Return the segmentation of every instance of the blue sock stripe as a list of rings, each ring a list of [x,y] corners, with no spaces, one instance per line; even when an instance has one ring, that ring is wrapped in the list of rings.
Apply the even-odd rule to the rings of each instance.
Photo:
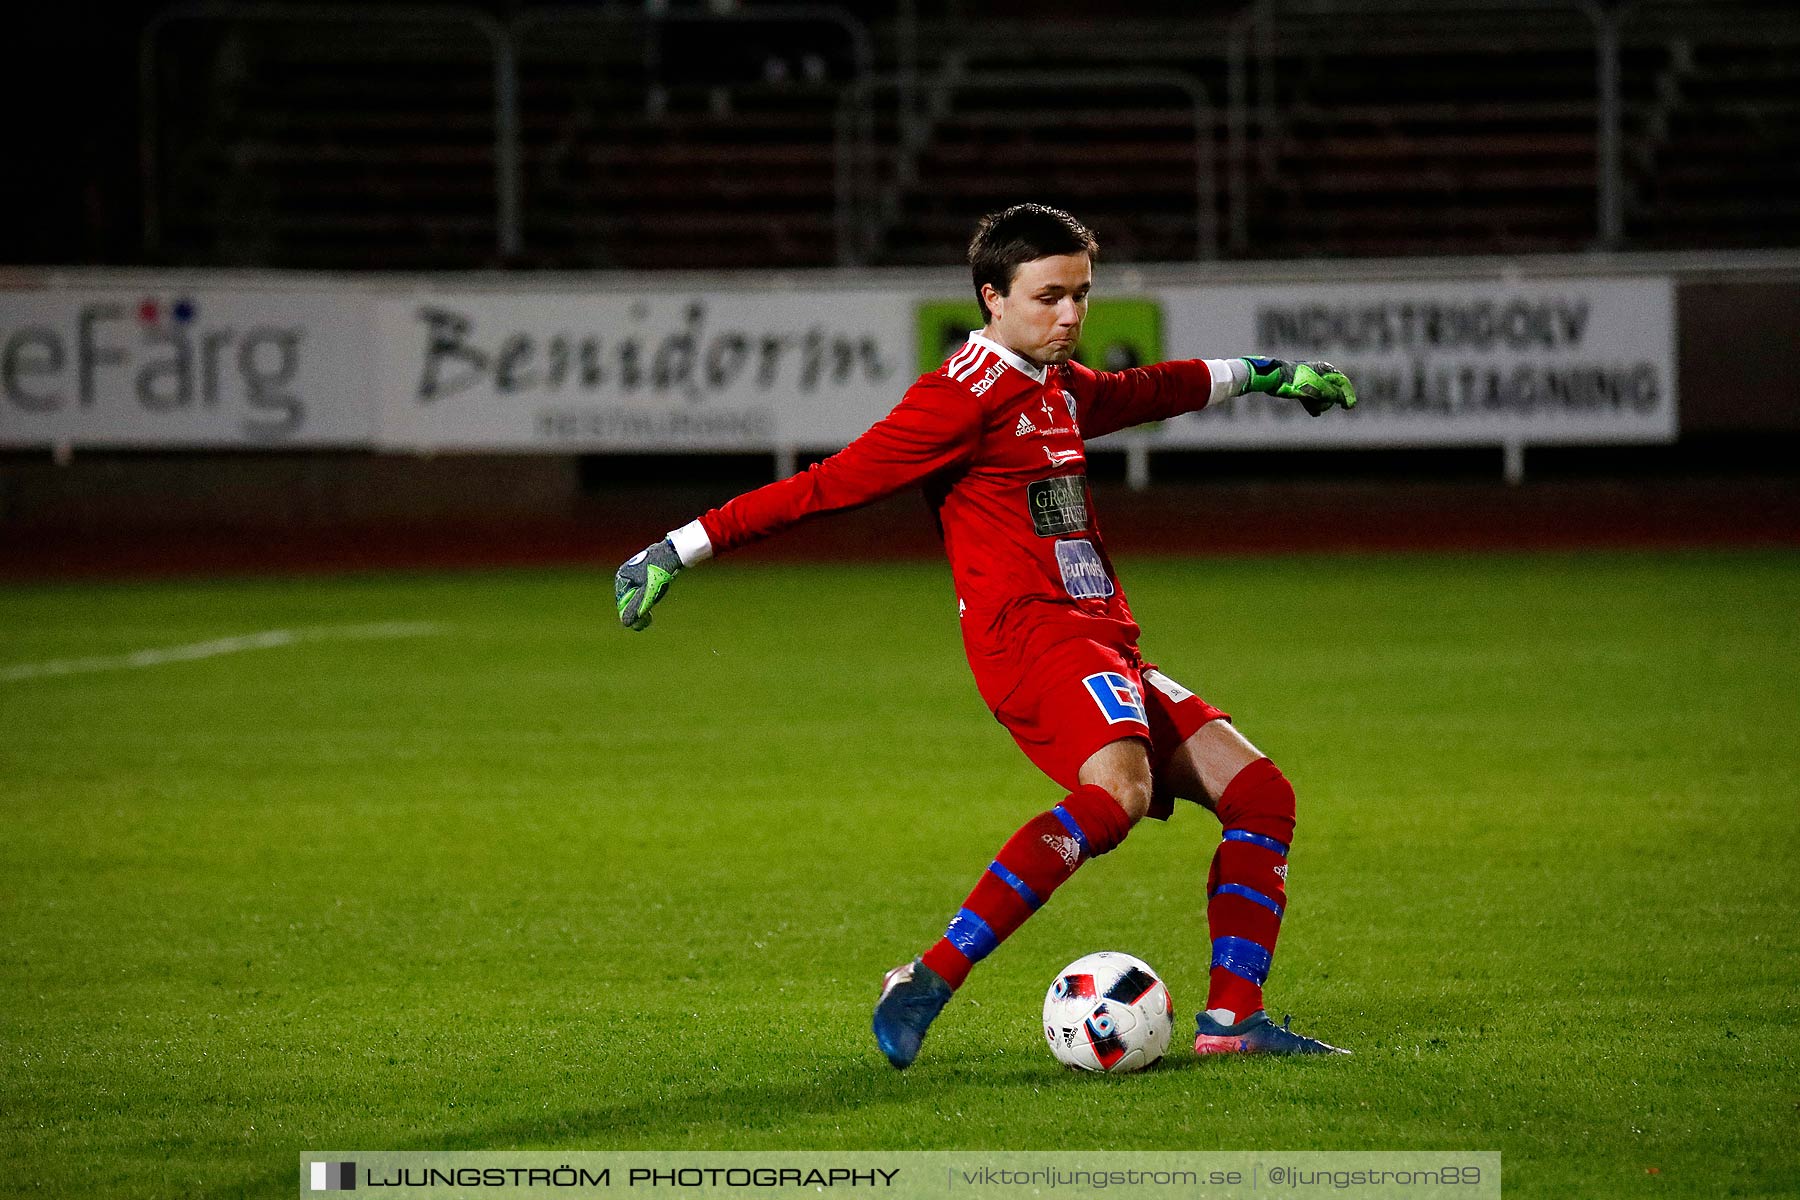
[[[1087,837],[1075,820],[1064,808],[1060,803],[1051,810],[1054,814],[1078,843],[1084,856],[1091,854]]]
[[[1236,883],[1224,883],[1217,887],[1215,894],[1230,894],[1239,896],[1260,905],[1273,913],[1278,917],[1283,914],[1283,906],[1271,897],[1255,889]]]
[[[1211,967],[1221,967],[1260,987],[1267,980],[1273,952],[1257,943],[1238,937],[1225,936],[1214,939]]]
[[[1289,846],[1271,837],[1240,829],[1226,829],[1222,835],[1224,840],[1246,842],[1272,851],[1284,857],[1289,854]]]
[[[982,918],[967,908],[961,908],[949,924],[944,937],[972,963],[980,962],[998,946],[998,938]]]
[[[987,870],[1009,886],[1028,906],[1033,911],[1039,909],[1043,902],[1027,883],[996,859]]]

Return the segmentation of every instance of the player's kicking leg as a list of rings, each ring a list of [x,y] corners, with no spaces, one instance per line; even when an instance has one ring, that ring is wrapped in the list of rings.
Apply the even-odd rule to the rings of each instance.
[[[1080,770],[1079,786],[1049,811],[1034,817],[1009,839],[948,926],[945,936],[918,958],[887,973],[873,1017],[873,1030],[879,1047],[894,1067],[904,1069],[915,1060],[927,1030],[973,967],[1025,922],[1085,861],[1114,849],[1149,808],[1152,777],[1145,742],[1134,737],[1109,743],[1089,757]]]
[[[1207,891],[1212,960],[1206,1009],[1198,1014],[1195,1053],[1333,1054],[1350,1052],[1292,1031],[1285,1022],[1278,1027],[1264,1010],[1263,992],[1286,903],[1287,858],[1295,823],[1295,791],[1278,769],[1225,720],[1212,720],[1190,736],[1172,756],[1166,768],[1166,782],[1176,794],[1195,799],[1216,811],[1224,830],[1210,867]]]

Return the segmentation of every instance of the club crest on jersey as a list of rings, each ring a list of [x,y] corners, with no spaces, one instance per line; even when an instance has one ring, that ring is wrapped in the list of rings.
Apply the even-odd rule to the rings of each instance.
[[[1036,432],[1037,428],[1025,413],[1021,413],[1014,430],[1016,436],[1024,436]]]
[[[1109,724],[1128,722],[1147,724],[1142,698],[1133,684],[1122,675],[1112,672],[1103,672],[1085,677],[1082,681]]]

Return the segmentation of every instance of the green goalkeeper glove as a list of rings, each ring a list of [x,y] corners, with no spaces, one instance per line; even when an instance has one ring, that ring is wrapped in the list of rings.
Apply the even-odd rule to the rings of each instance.
[[[1247,390],[1298,400],[1310,415],[1317,417],[1333,407],[1340,406],[1347,410],[1354,407],[1357,399],[1354,386],[1346,376],[1329,363],[1320,361],[1293,363],[1262,357],[1246,357],[1240,360],[1249,367],[1250,379]]]
[[[635,555],[619,568],[615,576],[615,596],[620,621],[628,630],[642,631],[651,624],[651,609],[662,599],[674,577],[684,568],[672,542],[666,538]]]

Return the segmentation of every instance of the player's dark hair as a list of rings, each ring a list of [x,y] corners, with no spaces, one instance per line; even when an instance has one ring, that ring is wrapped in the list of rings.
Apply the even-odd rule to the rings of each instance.
[[[1092,232],[1064,210],[1036,203],[1021,203],[982,217],[967,250],[974,285],[984,322],[991,318],[982,293],[983,285],[992,285],[999,295],[1007,295],[1020,265],[1046,257],[1086,253],[1091,260],[1097,257],[1098,244]]]

